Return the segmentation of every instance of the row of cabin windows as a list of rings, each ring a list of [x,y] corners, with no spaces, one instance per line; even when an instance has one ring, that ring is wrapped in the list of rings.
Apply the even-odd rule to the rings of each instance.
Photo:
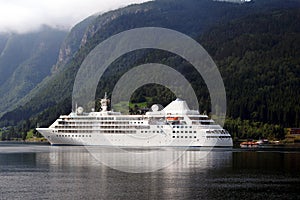
[[[214,122],[205,122],[201,121],[200,124],[203,125],[214,125],[216,123]]]
[[[196,131],[173,131],[173,133],[196,133]]]
[[[78,117],[76,118],[61,118],[61,120],[67,120],[65,121],[70,120],[96,120],[96,118],[94,117]],[[113,119],[114,118],[110,119],[113,120]],[[104,120],[103,118],[102,120]]]
[[[140,125],[142,126],[135,126],[136,129],[150,129],[150,126],[144,125]]]
[[[87,129],[91,129],[94,127],[92,126],[55,126],[55,128],[64,129],[69,129],[74,128],[79,129],[80,128]]]
[[[130,121],[135,120],[142,120],[144,119],[140,117],[136,118],[122,117],[118,117],[114,120],[126,120]]]
[[[206,136],[206,138],[232,138],[229,136]]]
[[[56,137],[91,137],[91,135],[56,135]]]
[[[132,124],[144,124],[144,122],[132,122]]]
[[[214,133],[221,134],[219,133],[223,134],[227,134],[225,130],[212,130],[210,131],[206,131],[206,133]]]
[[[125,134],[129,134],[136,133],[136,131],[130,130],[105,130],[100,132],[105,133],[114,133],[119,134],[117,133]]]
[[[192,120],[208,120],[210,118],[206,117],[188,117]]]
[[[171,126],[174,128],[192,128],[192,126],[184,126],[181,125],[177,126]]]
[[[64,120],[114,120],[114,118],[112,117],[78,117],[74,118],[61,118]]]
[[[174,138],[198,138],[195,136],[171,136]]]
[[[129,124],[129,122],[117,121],[112,121],[110,122],[98,122],[96,123],[105,124]]]
[[[59,130],[56,132],[61,133],[79,133],[77,132],[84,133],[92,133],[92,130]]]
[[[90,126],[66,126],[58,127],[60,126],[55,126],[55,128],[62,129],[92,129],[96,127]],[[115,129],[113,128],[118,129],[128,129],[132,128],[131,129],[136,128],[136,126],[99,126],[100,129]]]
[[[105,122],[97,121],[92,121],[80,122],[76,121],[75,123],[75,121],[71,122],[65,121],[59,121],[58,124],[67,125],[76,125],[74,124],[79,125],[94,124],[129,124],[129,122],[125,122],[111,121],[103,121]],[[141,123],[143,123],[142,121]]]
[[[164,131],[141,131],[141,133],[162,133]]]
[[[137,127],[134,126],[101,126],[98,128],[103,129],[132,129]]]

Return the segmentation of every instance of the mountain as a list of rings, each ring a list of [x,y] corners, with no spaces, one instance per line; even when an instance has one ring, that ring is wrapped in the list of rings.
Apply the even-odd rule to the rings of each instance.
[[[287,9],[275,10],[267,13],[251,15],[244,18],[238,19],[211,29],[211,30],[200,36],[199,41],[216,61],[224,80],[227,93],[228,107],[228,116],[233,118],[248,119],[266,123],[280,124],[285,127],[300,127],[300,96],[299,92],[300,80],[300,11],[299,7],[294,9]]]
[[[55,73],[48,77],[28,94],[23,100],[24,104],[14,110],[3,115],[1,125],[17,124],[30,118],[31,128],[38,123],[43,126],[47,126],[61,114],[71,112],[71,95],[73,83],[78,69],[85,57],[95,46],[108,37],[125,30],[147,26],[155,26],[173,29],[184,33],[198,39],[208,50],[221,67],[221,72],[224,77],[226,89],[230,96],[229,112],[234,118],[248,111],[242,107],[244,100],[236,103],[233,99],[239,97],[242,87],[236,88],[241,82],[241,77],[249,75],[247,70],[242,70],[240,74],[235,74],[240,77],[232,80],[236,81],[231,83],[231,75],[226,69],[226,64],[230,65],[231,59],[242,59],[244,54],[236,54],[235,43],[240,41],[240,48],[251,44],[260,45],[260,40],[251,43],[247,40],[236,40],[244,34],[251,20],[246,20],[257,18],[256,23],[262,23],[267,15],[271,17],[263,25],[256,27],[250,24],[252,28],[266,28],[269,23],[273,24],[283,18],[275,18],[272,13],[276,11],[281,12],[288,12],[294,8],[300,7],[299,1],[289,0],[285,1],[277,0],[259,0],[241,4],[203,0],[159,0],[138,5],[134,5],[97,16],[92,17],[74,27],[69,35],[69,39],[60,50],[60,65],[56,65]],[[114,84],[124,72],[137,64],[147,61],[160,61],[171,66],[182,64],[178,70],[195,78],[192,70],[188,70],[187,64],[181,59],[164,52],[149,52],[140,52],[136,55],[129,55],[118,60],[111,66],[99,84],[97,96],[101,96],[104,91],[111,91]],[[202,108],[208,110],[209,98],[203,88],[196,89],[198,95],[202,97],[200,101]],[[266,43],[263,50],[272,52],[272,43]],[[262,64],[262,68],[270,69],[275,74],[272,64],[268,65]],[[193,84],[203,86],[201,80],[191,80]],[[266,34],[267,30],[257,33],[256,38]],[[293,17],[298,20],[293,12],[289,19],[296,23]],[[271,28],[269,35],[276,35],[275,30]],[[218,52],[219,48],[224,50],[221,57]],[[249,102],[255,104],[260,102],[250,102],[254,99],[248,98]],[[238,111],[234,111],[236,107],[241,107]],[[259,76],[254,72],[251,76]],[[248,114],[240,117],[248,118]],[[264,120],[272,122],[272,118]],[[277,53],[281,54],[279,46]],[[282,32],[289,32],[288,28]],[[246,93],[247,97],[253,94]],[[220,47],[215,45],[220,43]],[[261,62],[261,58],[256,61]],[[250,117],[255,114],[250,113]],[[71,45],[74,40],[74,46]]]
[[[16,103],[40,83],[45,77],[50,75],[52,67],[56,63],[59,49],[64,38],[65,38],[66,32],[64,31],[56,30],[45,26],[37,32],[22,34],[10,34],[0,40],[0,47],[1,51],[0,60],[0,114],[14,107]]]
[[[78,50],[85,44],[84,42],[85,40],[83,39],[87,28],[93,21],[97,16],[96,15],[92,15],[81,22],[75,25],[72,29],[67,35],[62,44],[59,53],[58,60],[53,71],[55,72],[62,67],[68,63],[75,55]]]
[[[5,45],[9,37],[9,35],[5,33],[3,33],[1,34],[0,32],[0,56],[5,47]]]

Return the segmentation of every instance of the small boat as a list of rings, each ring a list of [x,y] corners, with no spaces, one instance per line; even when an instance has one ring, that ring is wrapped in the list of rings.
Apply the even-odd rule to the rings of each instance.
[[[270,144],[268,140],[266,139],[261,139],[257,141],[257,144],[260,145],[269,145]]]
[[[249,148],[254,147],[258,147],[259,143],[258,145],[258,142],[254,141],[244,141],[246,142],[241,142],[240,145],[241,148],[245,148],[246,147],[248,148],[251,147]]]

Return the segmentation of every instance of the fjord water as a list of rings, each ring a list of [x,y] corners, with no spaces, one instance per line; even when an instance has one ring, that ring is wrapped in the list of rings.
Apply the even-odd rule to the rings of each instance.
[[[189,149],[177,160],[167,167],[150,173],[126,173],[103,165],[93,157],[85,147],[56,147],[45,145],[36,145],[4,144],[0,143],[0,199],[295,199],[299,198],[300,178],[300,151],[296,149],[286,148],[262,149],[221,149],[205,150]],[[183,153],[181,149],[171,149],[176,153]],[[156,149],[155,151],[170,151],[170,149]],[[116,162],[117,166],[123,164]]]

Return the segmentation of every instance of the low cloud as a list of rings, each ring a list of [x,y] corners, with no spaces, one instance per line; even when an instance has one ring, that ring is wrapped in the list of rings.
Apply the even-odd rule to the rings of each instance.
[[[0,0],[0,32],[12,32],[23,33],[33,31],[38,29],[42,25],[48,25],[52,27],[56,27],[64,29],[69,29],[77,23],[87,17],[96,13],[101,13],[135,3],[141,3],[147,1],[147,0],[75,0]]]

